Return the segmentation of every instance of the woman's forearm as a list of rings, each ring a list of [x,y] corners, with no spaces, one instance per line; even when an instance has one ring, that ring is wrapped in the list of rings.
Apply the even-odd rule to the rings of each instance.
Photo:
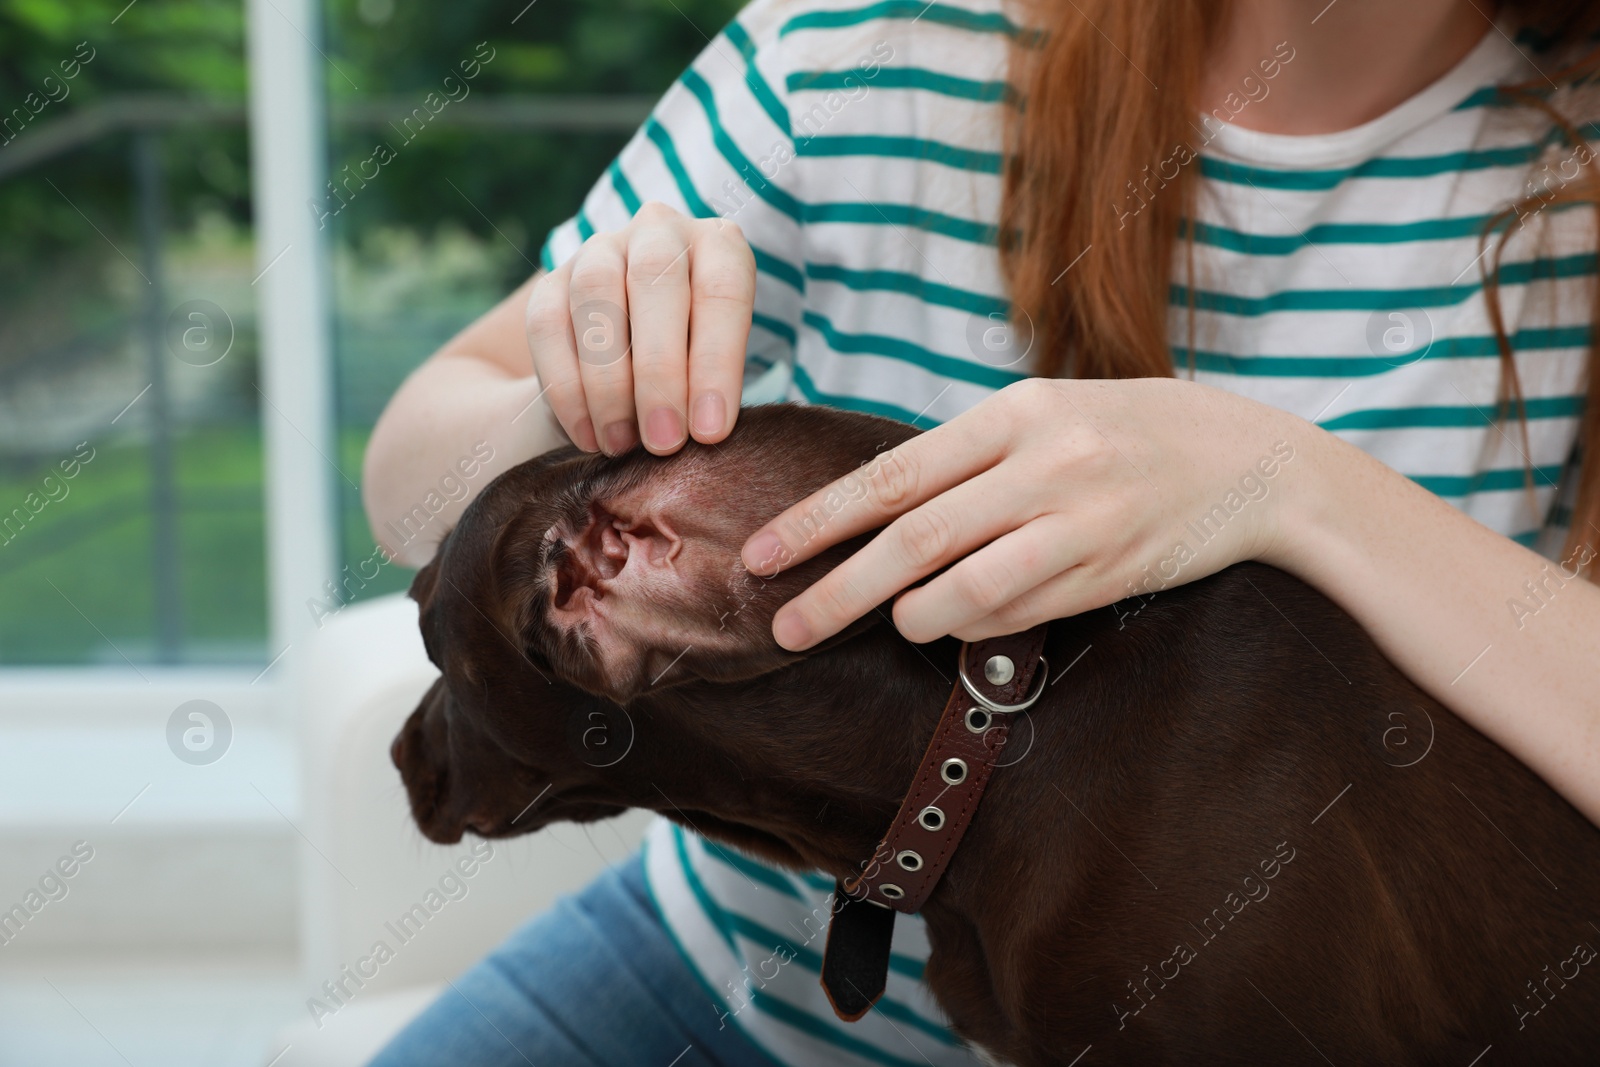
[[[491,478],[519,462],[568,442],[540,393],[522,324],[528,289],[525,285],[457,336],[414,372],[391,400],[375,426],[364,461],[363,499],[375,540],[398,562],[413,567],[425,564],[468,503]]]
[[[1261,558],[1303,578],[1346,609],[1405,673],[1462,718],[1524,762],[1594,822],[1600,823],[1600,587],[1571,574],[1594,555],[1600,534],[1585,541],[1564,568],[1481,525],[1415,483],[1325,431],[1308,427],[1297,446],[1310,458],[1298,483],[1281,501],[1275,545]]]

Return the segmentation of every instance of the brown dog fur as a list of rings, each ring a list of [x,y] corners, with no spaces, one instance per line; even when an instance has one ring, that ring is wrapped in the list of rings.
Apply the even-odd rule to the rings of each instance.
[[[1527,769],[1411,684],[1348,616],[1311,588],[1269,567],[1248,563],[1147,599],[1052,623],[1046,653],[1055,679],[1014,735],[967,837],[924,911],[932,952],[925,979],[959,1034],[1020,1067],[1090,1063],[1426,1063],[1519,1063],[1592,1064],[1600,1055],[1600,832]],[[562,449],[509,470],[484,490],[413,585],[428,653],[443,673],[392,746],[420,828],[434,841],[529,833],[555,820],[588,820],[645,807],[774,863],[847,877],[871,854],[903,796],[953,681],[957,641],[912,646],[877,611],[808,654],[786,653],[769,636],[773,611],[862,543],[859,538],[769,578],[749,575],[738,561],[742,540],[781,509],[916,433],[900,423],[811,406],[747,409],[730,441],[660,459],[638,451],[616,460]]]

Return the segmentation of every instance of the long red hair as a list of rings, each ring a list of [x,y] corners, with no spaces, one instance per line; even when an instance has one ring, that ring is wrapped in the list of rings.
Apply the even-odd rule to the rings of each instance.
[[[1204,63],[1229,20],[1231,0],[1021,0],[1027,32],[1012,47],[1012,77],[1026,106],[1010,109],[999,248],[1014,307],[1033,320],[1037,374],[1099,378],[1171,376],[1177,361],[1169,337],[1169,294],[1178,253],[1193,265],[1193,242],[1183,236],[1198,194],[1197,166],[1171,166],[1176,146],[1192,144]],[[1505,239],[1538,207],[1578,203],[1600,206],[1600,176],[1591,156],[1574,180],[1508,207],[1487,225],[1481,240],[1489,251],[1479,262],[1502,365],[1500,418],[1521,413],[1521,393],[1500,306],[1498,276]],[[1591,47],[1600,25],[1600,5],[1578,0],[1505,0],[1501,9],[1553,54],[1583,55],[1549,77],[1564,85],[1600,73],[1600,51]],[[1582,466],[1566,556],[1600,535],[1600,393],[1600,290],[1598,285],[1592,298],[1585,409],[1579,430],[1589,458]],[[1579,132],[1537,92],[1542,82],[1501,88],[1509,100],[1544,111],[1573,147],[1585,144]],[[1121,210],[1142,182],[1145,190],[1159,189],[1136,213]],[[1159,72],[1159,91],[1142,72]],[[1192,309],[1187,350],[1195,348]]]

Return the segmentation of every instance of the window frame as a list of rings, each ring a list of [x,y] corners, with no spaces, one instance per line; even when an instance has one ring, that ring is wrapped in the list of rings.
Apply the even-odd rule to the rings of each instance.
[[[295,725],[288,698],[296,661],[318,625],[307,603],[322,597],[325,583],[337,577],[337,523],[332,392],[331,291],[326,240],[308,206],[325,182],[327,132],[319,0],[244,0],[247,32],[245,60],[249,74],[248,112],[257,281],[267,594],[267,664],[221,670],[213,666],[47,668],[24,666],[0,667],[0,730],[107,728],[119,708],[139,708],[141,718],[160,710],[154,705],[222,692],[236,697],[246,720],[290,733]]]

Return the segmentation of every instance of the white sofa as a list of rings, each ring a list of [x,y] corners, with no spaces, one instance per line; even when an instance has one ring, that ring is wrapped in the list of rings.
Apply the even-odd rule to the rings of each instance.
[[[453,864],[471,854],[474,837],[448,849],[425,841],[411,821],[399,776],[389,760],[389,744],[437,673],[423,652],[414,603],[397,595],[346,608],[317,633],[295,681],[302,785],[300,915],[306,1004],[298,1019],[287,1024],[262,1059],[274,1067],[359,1067],[451,980],[481,957],[517,925],[636,849],[648,816],[637,812],[587,829],[565,823],[520,840],[493,842],[493,853],[464,878]],[[430,916],[399,929],[397,922],[418,904]],[[381,941],[393,955],[374,952]]]

